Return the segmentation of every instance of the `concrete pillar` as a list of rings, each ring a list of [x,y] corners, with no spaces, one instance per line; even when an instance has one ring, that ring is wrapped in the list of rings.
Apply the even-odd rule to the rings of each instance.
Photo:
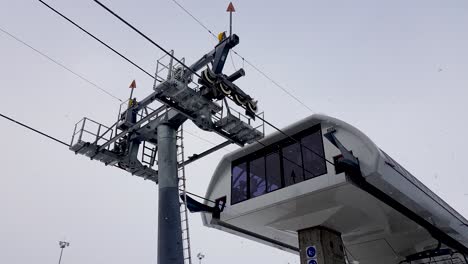
[[[298,231],[301,264],[346,264],[345,259],[343,243],[341,238],[341,234],[330,229],[319,226]],[[314,251],[311,247],[315,247],[315,257],[308,256],[307,250],[309,247],[309,255]]]
[[[158,215],[158,264],[183,264],[183,248],[181,230],[180,208],[178,184],[177,165],[176,134],[176,129],[167,124],[161,124],[157,127],[158,149],[159,206]]]

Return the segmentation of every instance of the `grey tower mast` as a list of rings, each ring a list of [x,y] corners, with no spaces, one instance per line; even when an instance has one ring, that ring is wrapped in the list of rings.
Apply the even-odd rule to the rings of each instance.
[[[177,126],[166,121],[162,123],[157,127],[158,143],[159,151],[158,158],[159,180],[159,199],[158,222],[158,263],[183,263],[183,249],[181,228],[180,209],[177,170],[176,134],[177,130]]]

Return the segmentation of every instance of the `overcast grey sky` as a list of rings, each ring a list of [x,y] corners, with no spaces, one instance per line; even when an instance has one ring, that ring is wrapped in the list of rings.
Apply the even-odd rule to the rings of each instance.
[[[444,0],[342,1],[253,1],[239,0],[235,3],[234,30],[242,41],[236,50],[297,96],[316,112],[338,117],[362,130],[382,148],[464,216],[468,217],[468,179],[465,171],[468,127],[466,119],[468,92],[468,2]],[[157,190],[154,184],[72,153],[62,146],[2,119],[0,123],[1,168],[0,181],[0,263],[55,263],[59,255],[58,239],[68,239],[72,245],[65,250],[63,263],[72,264],[115,263],[156,263]],[[0,32],[0,80],[2,85],[0,112],[66,141],[70,140],[74,125],[83,115],[109,125],[114,122],[120,103]],[[136,79],[138,87],[135,93],[139,99],[152,91],[152,80],[47,9],[37,1],[18,0],[14,1],[0,0],[0,26],[121,98],[128,97],[130,80]],[[163,46],[191,62],[210,50],[215,43],[211,36],[170,0],[110,1],[103,1]],[[48,0],[49,3],[135,61],[150,72],[154,71],[155,61],[162,53],[110,16],[90,0]],[[297,263],[299,257],[218,231],[203,227],[199,215],[191,215],[193,253],[202,252],[206,255],[204,263]],[[247,75],[238,84],[257,99],[269,122],[283,127],[312,113],[246,65]],[[228,28],[227,1],[211,0],[178,0],[216,33]],[[203,194],[218,161],[227,150],[221,151],[189,166],[187,172],[189,191]],[[211,145],[187,134],[186,141],[188,153],[196,153]],[[214,142],[223,141],[217,135],[202,132],[189,123],[187,129]],[[239,68],[243,61],[234,55],[234,62]],[[228,61],[227,70],[232,72],[232,64]]]

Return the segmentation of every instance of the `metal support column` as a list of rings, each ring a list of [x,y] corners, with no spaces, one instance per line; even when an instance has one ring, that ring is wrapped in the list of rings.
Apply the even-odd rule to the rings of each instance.
[[[330,229],[319,226],[298,231],[301,264],[345,264],[345,256],[343,243],[341,238],[341,234]]]
[[[62,246],[61,250],[58,264],[61,264],[62,254],[63,256],[63,249],[64,249]]]
[[[169,123],[164,123],[157,126],[158,150],[159,199],[158,220],[158,264],[183,264],[183,249],[181,229],[180,207],[178,186],[177,163],[176,136],[177,128],[173,127]]]

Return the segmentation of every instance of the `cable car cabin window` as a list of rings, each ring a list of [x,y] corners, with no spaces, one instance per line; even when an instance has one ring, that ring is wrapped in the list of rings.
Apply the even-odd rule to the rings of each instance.
[[[292,185],[300,182],[304,180],[303,170],[302,165],[302,157],[300,145],[298,143],[294,143],[288,146],[287,146],[282,149],[283,159],[283,171],[285,187],[286,186]]]
[[[265,166],[265,157],[261,157],[259,158],[251,161],[250,160],[249,165],[250,197],[248,198],[253,198],[262,195],[266,193],[266,189]]]
[[[232,167],[231,200],[231,204],[233,204],[246,200],[248,197],[247,174],[247,163],[245,162],[238,165]]]
[[[278,189],[282,187],[281,180],[281,175],[280,156],[278,152],[274,152],[274,153],[269,154],[265,157],[266,161],[266,172],[267,188],[267,192],[270,192]]]
[[[326,163],[324,157],[325,157],[322,136],[320,130],[306,136],[301,139],[303,158],[304,167],[305,179],[310,179],[324,174],[327,172]]]
[[[292,185],[327,173],[322,135],[320,125],[316,125],[291,136],[294,140],[287,138],[242,157],[232,162],[231,197],[231,204],[235,204],[251,198],[257,197],[284,187]]]

